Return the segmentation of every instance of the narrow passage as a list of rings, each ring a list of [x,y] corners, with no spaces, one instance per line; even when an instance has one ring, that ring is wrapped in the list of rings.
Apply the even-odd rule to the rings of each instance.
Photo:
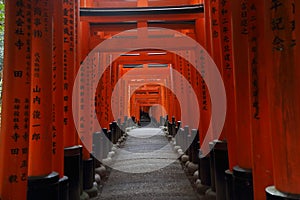
[[[161,129],[155,128],[138,128],[132,130],[128,133],[129,135],[125,143],[121,148],[117,150],[116,156],[112,170],[108,180],[105,184],[99,199],[112,200],[166,200],[195,200],[199,199],[197,195],[194,191],[191,184],[182,168],[180,162],[176,159],[177,157],[167,139]]]

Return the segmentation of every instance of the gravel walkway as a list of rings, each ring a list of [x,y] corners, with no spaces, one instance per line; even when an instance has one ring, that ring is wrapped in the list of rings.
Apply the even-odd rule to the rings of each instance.
[[[122,148],[118,149],[114,164],[108,180],[105,184],[99,198],[97,199],[114,200],[196,200],[200,198],[194,191],[180,163],[176,158],[177,154],[175,154],[167,139],[163,134],[160,129],[154,128],[137,128],[130,132],[125,144]]]

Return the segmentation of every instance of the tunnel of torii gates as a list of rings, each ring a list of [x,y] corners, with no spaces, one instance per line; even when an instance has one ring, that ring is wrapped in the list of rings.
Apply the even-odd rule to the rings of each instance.
[[[206,135],[213,109],[206,81],[214,82],[205,67],[199,71],[186,58],[195,57],[195,47],[189,43],[182,43],[183,38],[189,37],[198,42],[212,58],[216,65],[222,78],[226,92],[226,118],[220,137],[214,137],[215,133],[211,135],[210,147],[212,151],[204,157],[199,153],[198,161],[201,181],[216,191],[217,199],[300,199],[300,92],[300,46],[298,42],[300,38],[300,0],[237,0],[233,1],[219,0],[139,0],[135,1],[115,0],[50,0],[6,0],[5,5],[5,44],[0,145],[0,200],[42,199],[79,199],[83,191],[92,187],[93,180],[93,158],[89,152],[92,148],[92,134],[81,124],[82,118],[75,120],[71,108],[77,105],[79,112],[96,113],[96,117],[107,136],[113,137],[118,126],[128,126],[132,123],[141,121],[141,113],[148,113],[154,121],[178,128],[183,110],[187,109],[195,112],[194,108],[198,107],[201,118],[197,126],[193,127],[187,122],[182,122],[181,127],[189,125],[192,129],[198,129],[198,137],[201,145]],[[72,104],[75,76],[80,73],[80,66],[84,62],[89,73],[81,80],[87,84],[79,88],[79,101]],[[159,43],[169,46],[169,50],[150,48],[132,49],[137,38],[135,32],[143,31],[137,37],[143,37],[154,46]],[[120,48],[91,51],[103,41],[107,41],[125,30],[125,34],[117,38],[113,47],[124,46],[129,48]],[[189,101],[193,90],[196,95],[199,105],[181,105],[179,98]],[[181,74],[191,87],[183,87],[184,81],[172,77],[175,72]],[[209,61],[209,56],[201,56],[198,60],[202,66]],[[92,90],[94,83],[98,86],[90,99],[83,98]],[[95,80],[95,74],[100,74],[99,69],[102,74],[100,81]],[[87,108],[86,100],[94,106],[95,110]],[[105,70],[101,72],[101,65],[109,65]],[[78,136],[77,132],[86,131],[85,135]],[[89,128],[94,131],[94,124],[93,120]],[[179,87],[178,92],[175,96],[174,87]],[[75,129],[75,121],[79,122],[79,128]],[[112,106],[116,114],[117,118],[113,117]],[[180,48],[176,47],[175,43],[181,43]],[[81,140],[87,140],[84,146]],[[130,73],[136,70],[140,73]],[[114,90],[117,84],[119,90]]]

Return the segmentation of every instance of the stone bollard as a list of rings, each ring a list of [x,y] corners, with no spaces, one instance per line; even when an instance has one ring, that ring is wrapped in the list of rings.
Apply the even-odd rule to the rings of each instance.
[[[168,123],[168,135],[167,136],[169,140],[171,139],[172,135],[172,122],[171,124],[168,120],[167,125]]]
[[[210,167],[211,183],[211,191],[216,192],[215,173],[215,162],[213,149],[214,147],[214,142],[210,142],[209,144],[210,150],[210,157],[209,155],[210,161]]]
[[[109,124],[109,126],[111,131],[112,137],[112,143],[115,144],[116,144],[118,139],[117,136],[117,124],[115,121]]]
[[[103,133],[99,132],[95,132],[93,135],[93,140],[92,151],[93,157],[97,158],[95,160],[95,167],[96,167],[100,166],[100,162],[103,158],[104,143],[103,142]]]
[[[175,138],[179,130],[181,125],[181,121],[177,121],[177,124],[175,128],[175,134],[174,136]]]
[[[107,152],[108,151],[107,153],[110,152],[110,151],[113,146],[113,135],[110,129],[109,131],[108,129],[107,134],[109,141],[107,146],[108,146]]]
[[[183,128],[179,128],[177,135],[175,136],[176,144],[182,148],[183,148],[182,143],[183,145],[183,135],[184,129]]]
[[[176,123],[175,118],[175,116],[172,116],[172,122],[171,120],[172,124],[175,124]]]
[[[199,162],[199,152],[198,154],[200,147],[199,141],[199,137],[198,130],[196,129],[192,129],[191,132],[192,143],[190,147],[190,151],[189,158],[190,156],[190,161],[196,164],[200,163]]]
[[[189,143],[190,145],[189,140],[189,126],[186,125],[184,128],[184,138],[183,145],[184,147],[182,148],[186,150],[185,153],[187,155],[189,155],[189,145],[190,147]]]
[[[105,158],[106,158],[107,155],[110,149],[110,138],[107,128],[103,128],[102,130],[103,134],[104,135],[102,136],[107,138],[103,138],[103,146],[102,150],[103,149],[102,153],[102,157]]]
[[[165,120],[162,115],[161,117],[160,115],[160,126],[164,126],[165,124]]]

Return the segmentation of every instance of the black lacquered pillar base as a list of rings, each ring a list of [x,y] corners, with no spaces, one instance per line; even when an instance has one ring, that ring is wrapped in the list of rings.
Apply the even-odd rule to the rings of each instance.
[[[93,187],[94,173],[94,163],[92,158],[91,158],[87,160],[83,160],[83,190],[85,190],[89,189]]]
[[[96,197],[98,193],[98,189],[93,185],[94,181],[95,172],[94,163],[94,158],[91,158],[87,160],[83,160],[83,190],[88,194],[90,198],[95,197]]]
[[[52,172],[52,173],[46,176],[36,177],[28,177],[28,184],[27,199],[30,200],[42,200],[40,199],[47,200],[59,200],[59,177],[58,173],[54,172]]]
[[[69,200],[69,181],[67,176],[65,176],[59,179],[59,200]]]
[[[211,183],[211,190],[214,192],[216,192],[215,174],[215,161],[214,156],[215,158],[213,149],[214,147],[214,142],[210,142],[209,145],[211,151],[210,152],[210,167]]]
[[[226,170],[225,173],[226,190],[226,200],[234,200],[233,182],[233,175],[232,171],[228,170]]]
[[[204,157],[200,156],[199,163],[199,179],[200,179],[202,184],[207,186],[211,186],[211,181],[210,164],[210,159],[209,155],[208,155]]]
[[[242,199],[243,200],[253,200],[254,196],[253,195],[253,188],[252,175],[252,171],[250,170],[244,169],[237,166],[233,168],[233,180],[234,196],[236,200]]]
[[[226,198],[226,188],[225,175],[225,171],[229,168],[228,153],[227,148],[227,144],[225,141],[221,141],[217,140],[219,141],[214,141],[215,143],[215,145],[213,149],[214,154],[215,174],[215,182],[216,188],[217,200],[225,200]]]
[[[80,200],[80,196],[81,190],[80,192],[80,187],[81,179],[80,181],[81,159],[81,151],[82,147],[80,146],[75,146],[71,147],[65,148],[64,153],[64,170],[65,174],[69,179],[69,199],[72,200]]]

